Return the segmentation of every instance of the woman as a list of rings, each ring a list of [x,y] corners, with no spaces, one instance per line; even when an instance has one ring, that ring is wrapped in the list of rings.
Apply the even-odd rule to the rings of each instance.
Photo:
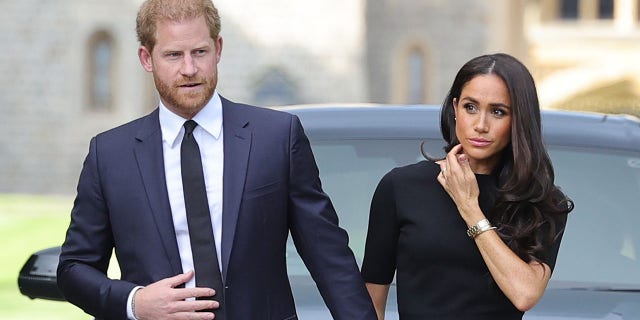
[[[554,184],[554,171],[542,141],[539,105],[534,81],[525,66],[513,57],[505,54],[478,56],[466,63],[458,73],[442,107],[441,116],[441,130],[446,143],[446,158],[437,160],[423,153],[430,160],[394,169],[382,178],[373,197],[362,272],[380,320],[384,318],[384,310],[390,284],[396,272],[399,319],[521,319],[525,311],[533,307],[541,298],[553,270],[567,216],[573,205]]]

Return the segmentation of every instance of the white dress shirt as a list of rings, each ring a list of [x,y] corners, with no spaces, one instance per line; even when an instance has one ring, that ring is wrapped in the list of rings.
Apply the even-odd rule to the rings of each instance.
[[[221,250],[222,228],[223,158],[222,106],[219,94],[215,92],[207,105],[192,119],[199,125],[192,131],[200,150],[204,177],[216,248],[220,270],[222,270]],[[159,107],[159,120],[162,133],[162,140],[164,167],[168,194],[180,257],[183,272],[194,270],[186,213],[182,183],[180,152],[182,139],[184,135],[184,123],[188,120],[181,117],[171,111],[160,102]],[[130,292],[127,310],[130,319],[134,319],[131,305],[134,293],[139,287]],[[193,278],[185,284],[185,287],[195,287],[195,278],[199,275],[195,274]]]
[[[192,119],[198,124],[193,133],[200,150],[206,189],[219,264],[221,269],[222,198],[223,154],[222,109],[221,100],[215,92],[208,104]],[[188,120],[181,117],[172,112],[160,103],[159,118],[162,132],[163,154],[167,188],[182,266],[184,273],[194,269],[187,222],[182,183],[180,153],[182,139],[184,135],[184,122]],[[195,287],[195,280],[191,279],[185,287]]]

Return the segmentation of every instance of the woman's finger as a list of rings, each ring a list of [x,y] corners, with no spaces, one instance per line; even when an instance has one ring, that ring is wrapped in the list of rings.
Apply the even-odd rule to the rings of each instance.
[[[451,171],[452,172],[454,172],[460,169],[460,167],[458,159],[459,154],[462,150],[462,146],[459,144],[455,146],[449,151],[449,152],[446,157],[446,161],[447,169]]]

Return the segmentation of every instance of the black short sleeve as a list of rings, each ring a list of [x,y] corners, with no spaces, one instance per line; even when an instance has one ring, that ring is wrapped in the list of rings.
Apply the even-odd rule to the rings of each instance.
[[[363,263],[362,268],[362,274],[365,282],[380,284],[390,284],[393,280],[396,268],[396,264],[398,236],[399,231],[396,210],[393,181],[393,170],[384,176],[379,183],[374,193],[371,204],[369,222]]]

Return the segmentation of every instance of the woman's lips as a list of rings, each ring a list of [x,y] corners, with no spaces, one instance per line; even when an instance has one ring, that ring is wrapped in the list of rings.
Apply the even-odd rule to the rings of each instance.
[[[473,139],[469,139],[470,144],[475,147],[485,147],[491,144],[491,141],[489,140],[479,138],[475,138]]]

